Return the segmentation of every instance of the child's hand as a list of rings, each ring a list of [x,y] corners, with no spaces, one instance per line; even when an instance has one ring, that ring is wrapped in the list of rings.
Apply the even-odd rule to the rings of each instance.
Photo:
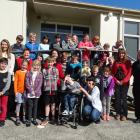
[[[2,92],[0,92],[0,96],[1,96],[5,93]]]

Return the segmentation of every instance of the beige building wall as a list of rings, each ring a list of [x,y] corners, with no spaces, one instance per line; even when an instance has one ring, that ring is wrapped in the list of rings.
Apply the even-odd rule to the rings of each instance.
[[[113,46],[114,45],[118,38],[118,17],[112,14],[111,13],[109,18],[107,14],[101,14],[100,17],[100,34],[101,44],[103,45],[104,43],[108,43],[111,45],[109,46]]]
[[[11,45],[12,44],[16,42],[15,41],[16,36],[20,34],[24,36],[24,43],[26,39],[26,5],[27,5],[25,1],[20,2],[13,0],[15,1],[9,0],[0,0],[0,20],[1,18],[0,23],[0,41],[5,38],[9,40]]]

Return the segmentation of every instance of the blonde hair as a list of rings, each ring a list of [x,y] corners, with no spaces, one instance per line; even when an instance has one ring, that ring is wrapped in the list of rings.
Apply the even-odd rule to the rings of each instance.
[[[29,32],[29,38],[32,37],[36,37],[37,36],[36,33],[31,32],[30,34]]]
[[[32,72],[33,70],[34,65],[35,66],[39,66],[40,67],[39,70],[40,73],[41,69],[41,62],[40,61],[36,59],[36,60],[33,61],[32,66]]]
[[[95,69],[99,69],[99,66],[97,65],[93,65],[92,70],[93,72]]]
[[[47,59],[47,62],[54,62],[55,60],[55,58],[53,57],[49,57],[51,56],[47,57],[46,61]]]

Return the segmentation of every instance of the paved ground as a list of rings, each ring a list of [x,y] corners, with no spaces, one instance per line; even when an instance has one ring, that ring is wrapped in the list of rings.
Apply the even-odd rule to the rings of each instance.
[[[6,125],[2,128],[0,128],[0,140],[95,140],[139,140],[140,138],[140,124],[134,124],[133,122],[134,116],[134,112],[129,111],[129,116],[128,114],[129,119],[125,122],[115,121],[113,117],[110,122],[103,122],[102,120],[101,124],[97,124],[91,123],[93,124],[80,124],[77,129],[74,129],[69,126],[71,125],[60,126],[49,124],[43,129],[40,129],[32,125],[30,128],[26,128],[26,126],[24,125],[19,126],[15,126],[13,121],[9,120],[6,121]]]

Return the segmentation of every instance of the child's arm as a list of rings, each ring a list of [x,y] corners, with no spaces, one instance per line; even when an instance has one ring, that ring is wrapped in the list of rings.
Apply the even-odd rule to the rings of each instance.
[[[1,93],[1,95],[4,95],[6,91],[8,91],[10,87],[11,81],[11,75],[12,74],[8,73],[7,82],[4,88]]]

